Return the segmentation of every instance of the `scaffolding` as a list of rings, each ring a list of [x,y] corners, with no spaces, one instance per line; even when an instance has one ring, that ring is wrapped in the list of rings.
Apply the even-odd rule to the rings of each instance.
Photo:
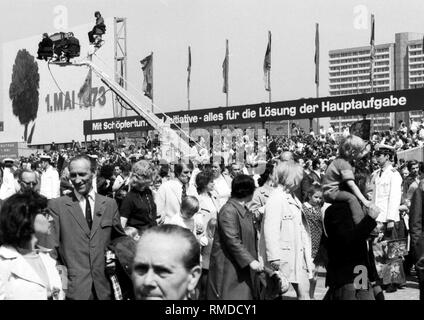
[[[126,18],[114,17],[114,67],[115,81],[121,86],[125,89],[127,89],[127,59],[128,61],[127,52],[127,37]],[[122,106],[122,101],[116,94],[113,103],[114,113],[114,117],[124,117],[128,116],[128,110]]]

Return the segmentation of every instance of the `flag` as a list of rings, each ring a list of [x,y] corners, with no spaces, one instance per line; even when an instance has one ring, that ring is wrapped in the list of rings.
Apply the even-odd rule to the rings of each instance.
[[[142,65],[143,74],[144,78],[143,85],[143,89],[144,95],[150,98],[151,99],[153,99],[153,53],[152,53],[146,57],[142,60],[140,62]]]
[[[188,61],[187,74],[188,72],[187,77],[187,87],[189,93],[190,84],[191,70],[191,49],[189,45],[188,50]]]
[[[372,13],[371,18],[371,36],[370,43],[371,47],[370,52],[370,78],[371,86],[373,83],[373,73],[375,54],[375,48],[374,37],[375,27],[374,16]]]
[[[78,96],[79,100],[79,104],[84,106],[87,107],[91,105],[91,100],[92,80],[92,72],[91,68],[90,68],[84,82],[79,91]]]
[[[223,62],[222,69],[223,67],[223,81],[224,79],[223,88],[223,93],[228,93],[228,81],[229,63],[229,53],[228,42],[228,38],[226,41],[226,51],[225,58]]]
[[[263,67],[264,73],[265,90],[268,91],[272,90],[270,85],[271,83],[270,79],[271,63],[271,31],[268,31],[268,43],[265,54]]]
[[[314,59],[315,63],[315,82],[318,86],[319,84],[319,25],[320,24],[316,23],[316,27],[315,42],[315,55]]]

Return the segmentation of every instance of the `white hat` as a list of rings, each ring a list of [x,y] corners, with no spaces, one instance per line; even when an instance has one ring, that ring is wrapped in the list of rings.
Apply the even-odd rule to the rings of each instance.
[[[10,162],[14,162],[15,160],[11,158],[5,158],[4,160],[3,158],[3,163]]]
[[[377,151],[384,151],[382,152],[387,151],[385,152],[390,151],[394,151],[395,149],[394,147],[389,145],[383,144],[377,144],[374,149]]]
[[[48,155],[41,155],[40,158],[40,160],[46,160],[51,161],[52,160],[50,156]]]

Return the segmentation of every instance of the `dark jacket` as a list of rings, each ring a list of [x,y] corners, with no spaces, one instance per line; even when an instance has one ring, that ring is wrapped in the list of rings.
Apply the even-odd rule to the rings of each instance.
[[[114,274],[117,276],[122,294],[124,300],[134,300],[134,291],[132,282],[131,275],[136,248],[136,241],[131,238],[132,237],[120,237],[113,240],[108,247],[116,256],[116,263],[115,267],[112,272]]]
[[[409,215],[409,226],[411,242],[411,248],[415,262],[419,260],[420,257],[424,256],[424,224],[423,213],[424,203],[423,201],[424,197],[422,188],[420,183],[420,186],[413,194],[411,201],[411,205]]]
[[[247,210],[235,200],[232,197],[222,208],[218,215],[218,221],[211,253],[209,271],[207,285],[207,300],[250,300],[257,297],[255,281],[256,277],[248,265],[253,261],[257,259],[256,234],[253,222],[253,214]]]
[[[141,192],[134,189],[128,192],[127,196],[123,199],[120,208],[120,213],[121,217],[128,218],[127,226],[135,227],[141,232],[147,229],[156,225],[157,213],[157,208],[153,196],[152,191],[148,188],[147,188]]]
[[[96,194],[93,216],[93,223],[90,231],[83,212],[75,195],[73,194],[50,200],[48,206],[53,220],[51,224],[51,234],[47,241],[47,245],[40,243],[44,247],[57,249],[57,254],[60,264],[67,266],[68,276],[68,284],[67,299],[86,300],[90,297],[93,285],[100,300],[112,299],[111,285],[105,271],[105,252],[111,241],[117,237],[126,236],[122,228],[116,202],[112,199]]]
[[[333,289],[353,282],[358,273],[353,272],[356,266],[366,266],[368,273],[368,280],[374,281],[376,274],[372,250],[368,250],[367,244],[367,240],[371,232],[376,226],[376,221],[366,214],[357,226],[354,223],[351,212],[347,203],[337,203],[330,206],[325,212],[324,223],[325,229],[328,236],[327,242],[328,260],[326,279],[326,285]]]

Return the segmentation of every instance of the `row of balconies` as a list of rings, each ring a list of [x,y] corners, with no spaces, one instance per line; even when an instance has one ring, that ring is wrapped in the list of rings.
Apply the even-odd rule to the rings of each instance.
[[[355,61],[339,62],[331,63],[331,60],[330,62],[330,66],[340,66],[352,64],[356,64],[360,62],[366,61],[370,61],[370,56],[369,58],[361,61]],[[388,57],[381,58],[376,55],[375,60],[376,61],[390,61],[390,56]]]
[[[331,87],[336,87],[340,85],[332,85],[328,86],[330,87],[329,91],[331,92],[338,91],[354,89],[358,89],[358,88],[362,89],[366,89],[372,87],[368,84],[358,86],[357,83],[354,83],[347,87],[339,88],[333,88]],[[376,84],[374,80],[374,84],[373,88],[386,88],[387,86],[387,90],[390,90],[390,82],[388,85],[387,83],[383,84]],[[368,82],[369,84],[369,81]]]
[[[360,74],[337,75],[331,75],[331,71],[329,75],[330,79],[340,79],[352,77],[363,76],[368,74],[369,76],[369,72],[359,73]],[[384,71],[375,71],[375,68],[374,71],[374,75],[380,75],[387,74],[387,78],[391,77],[390,76],[390,70]],[[367,68],[368,70],[370,69],[368,68]]]
[[[345,56],[341,56],[341,54],[336,54],[338,55],[332,54],[330,54],[329,57],[330,61],[335,60],[337,60],[349,58],[354,58],[369,57],[371,52],[370,48],[369,50],[361,51],[361,53],[355,52],[355,51],[347,53]],[[388,54],[389,53],[389,49],[387,48],[385,49],[376,49],[376,55]]]

